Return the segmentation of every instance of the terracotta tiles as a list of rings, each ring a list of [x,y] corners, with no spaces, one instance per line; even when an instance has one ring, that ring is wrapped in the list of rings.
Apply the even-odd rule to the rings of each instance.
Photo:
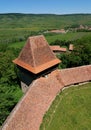
[[[28,92],[27,92],[21,100],[14,109],[10,115],[7,119],[2,128],[2,130],[39,130],[40,125],[42,121],[43,116],[50,106],[52,102],[56,96],[60,91],[62,88],[68,85],[89,81],[91,81],[91,65],[86,65],[88,66],[84,66],[67,69],[60,70],[56,70],[51,73],[45,77],[42,77],[34,81],[29,88]]]
[[[65,48],[61,47],[57,45],[53,45],[49,47],[51,48],[51,50],[55,52],[55,51],[58,52],[66,52],[68,50]]]
[[[17,105],[14,109],[10,116],[3,127],[2,130],[39,130],[40,125],[42,121],[43,116],[56,96],[59,92],[63,87],[63,85],[58,81],[56,77],[56,73],[52,74],[54,75],[50,74],[47,78],[41,78],[33,82],[33,83],[30,87],[28,91],[24,97],[22,99]]]
[[[22,67],[23,68],[24,68],[29,71],[36,74],[51,67],[61,62],[59,59],[55,58],[55,59],[48,62],[39,66],[33,67],[28,64],[27,64],[21,60],[19,60],[18,58],[13,61],[13,62],[18,65]]]
[[[16,64],[26,69],[31,72],[32,72],[36,74],[55,65],[61,62],[60,60],[56,58],[56,57],[51,50],[46,40],[43,35],[40,35],[38,36],[29,37],[27,41],[27,42],[22,50],[19,55],[18,58],[13,61]]]
[[[75,67],[73,68],[60,70],[60,76],[59,76],[62,81],[63,81],[64,85],[64,86],[68,86],[69,85],[83,82],[90,81],[91,81],[91,65],[86,65],[88,66]]]

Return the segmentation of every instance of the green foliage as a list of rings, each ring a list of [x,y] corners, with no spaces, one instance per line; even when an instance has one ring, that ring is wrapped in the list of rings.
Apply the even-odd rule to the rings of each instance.
[[[65,15],[61,15],[45,14],[15,14],[11,13],[13,14],[0,14],[0,28],[14,28],[12,29],[17,28],[31,28],[33,32],[35,28],[38,30],[56,29],[60,27],[61,28],[63,28],[67,26],[75,25],[79,25],[79,23],[83,24],[84,25],[91,25],[91,14],[77,14]]]
[[[50,45],[59,45],[60,47],[64,46],[65,47],[69,47],[69,45],[73,42],[71,41],[67,41],[63,40],[65,41],[59,40],[55,40],[55,41],[50,43]]]
[[[1,56],[0,61],[0,73],[1,83],[5,83],[12,84],[12,82],[15,82],[17,77],[17,76],[14,70],[14,63],[13,65],[12,61],[15,57],[13,51],[14,50],[10,50],[8,49],[7,51],[3,52],[0,53],[0,58]]]
[[[18,54],[18,48],[17,50],[12,48],[9,48],[7,44],[1,44],[0,49],[0,125],[2,125],[2,124],[5,120],[6,118],[9,114],[18,101],[22,95],[22,92],[19,86],[18,78],[17,76],[16,69],[13,63],[12,62],[13,58],[14,60],[15,58]]]
[[[71,28],[79,28],[80,25],[78,24],[74,24],[69,27]]]
[[[71,87],[62,91],[56,98],[53,102],[53,103],[47,112],[44,116],[43,121],[40,127],[40,130],[75,130],[77,129],[81,130],[85,129],[90,130],[91,128],[91,110],[90,112],[91,104],[91,83],[89,83],[84,85],[73,87]]]
[[[91,14],[81,14],[65,15],[60,15],[44,14],[37,14],[39,15],[31,14],[16,14],[10,13],[12,14],[0,14],[0,43],[10,43],[24,41],[30,36],[39,34],[43,34],[43,32],[49,30],[54,29],[71,28],[69,27],[73,26],[77,27],[77,25],[81,25],[79,24],[91,26]]]
[[[44,14],[46,15],[40,14],[41,15],[25,14],[0,14],[0,84],[0,126],[9,114],[12,109],[18,101],[22,95],[19,85],[17,73],[17,69],[11,61],[17,57],[22,47],[24,46],[25,42],[29,36],[43,34],[43,32],[48,30],[55,29],[68,28],[72,26],[76,26],[81,24],[90,26],[91,24],[91,14],[67,15],[52,15]],[[60,68],[64,68],[82,65],[89,64],[91,64],[91,40],[90,36],[86,36],[85,38],[81,38],[86,35],[91,35],[91,32],[77,32],[71,33],[73,32],[69,32],[65,34],[55,34],[51,33],[49,34],[44,34],[49,44],[56,45],[64,46],[68,47],[70,43],[74,44],[75,47],[73,52],[72,53],[62,54],[58,55],[59,59],[63,60],[62,61],[62,62],[59,66]]]
[[[74,41],[78,39],[80,39],[87,35],[91,35],[91,32],[69,32],[65,34],[59,34],[47,35],[49,34],[45,35],[45,36],[48,42],[48,43],[52,45],[52,42],[55,46],[56,45],[56,41],[67,42],[72,42],[70,43],[74,44]]]
[[[91,64],[91,37],[89,36],[84,36],[86,37],[82,37],[82,38],[75,41],[74,42],[74,49],[70,54],[69,52],[64,54],[60,54],[59,53],[58,58],[62,60],[62,62],[59,66],[59,68],[66,68],[75,67],[83,65],[87,65]]]
[[[12,85],[12,86],[5,83],[6,84],[0,84],[0,125],[2,125],[2,124],[5,120],[9,114],[16,104],[22,95],[22,93],[18,85],[14,85],[16,84]]]
[[[41,32],[37,31],[39,32],[35,31],[31,31],[31,29],[29,29],[23,28],[25,29],[19,28],[15,28],[17,29],[0,29],[0,45],[1,43],[5,44],[8,43],[6,44],[12,43],[21,42],[27,40],[28,37],[33,35],[37,35]]]

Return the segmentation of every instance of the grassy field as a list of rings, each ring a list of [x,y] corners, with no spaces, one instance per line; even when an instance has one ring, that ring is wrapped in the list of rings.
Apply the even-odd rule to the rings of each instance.
[[[58,95],[57,96],[53,103],[46,114],[44,115],[43,122],[40,128],[40,130],[91,130],[91,83],[90,83],[75,87],[71,87],[64,90]]]
[[[70,32],[72,33],[62,34],[57,34],[49,35],[45,35],[45,37],[49,44],[52,42],[54,42],[56,40],[62,40],[69,41],[67,40],[71,41],[73,40],[80,39],[82,37],[86,36],[87,35],[91,35],[91,32],[76,32],[74,33]],[[23,42],[19,42],[11,43],[10,42],[9,47],[18,48],[20,48],[21,49],[24,45],[26,42],[27,41],[21,41]]]
[[[12,41],[15,42],[23,41],[27,39],[27,37],[37,33],[37,34],[41,34],[41,32],[43,33],[45,31],[55,29],[68,29],[75,26],[76,27],[77,25],[77,27],[81,25],[85,26],[86,24],[89,28],[91,25],[91,14],[79,14],[63,15],[44,14],[22,14],[14,13],[16,14],[11,13],[9,14],[0,14],[0,43],[12,43]],[[70,36],[68,36],[68,39],[70,39]],[[50,39],[49,37],[48,39]],[[74,39],[73,37],[72,39]]]
[[[75,14],[63,15],[47,14],[26,14],[12,13],[10,14],[0,14],[0,27],[1,29],[5,28],[3,29],[13,28],[11,29],[18,28],[29,28],[34,31],[35,30],[43,30],[59,28],[70,27],[72,25],[77,25],[75,24],[80,25],[80,24],[87,25],[91,25],[91,14]]]
[[[86,35],[91,35],[91,32],[69,32],[65,34],[57,34],[49,36],[46,36],[46,40],[47,39],[49,43],[54,42],[56,40],[62,40],[69,41],[73,41],[77,39],[79,39],[85,36]]]
[[[15,48],[19,48],[20,49],[25,45],[26,41],[21,41],[23,42],[17,42],[9,44],[9,47]]]

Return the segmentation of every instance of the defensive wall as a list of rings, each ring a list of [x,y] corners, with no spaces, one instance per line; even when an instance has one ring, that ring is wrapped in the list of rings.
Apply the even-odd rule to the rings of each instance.
[[[44,77],[40,77],[40,78],[35,80],[29,87],[28,91],[26,93],[15,107],[9,116],[4,123],[1,129],[4,130],[39,130],[40,125],[42,121],[44,115],[50,106],[57,95],[63,88],[71,85],[76,84],[87,82],[90,82],[91,80],[91,65],[86,65],[88,66],[84,66],[72,68],[59,70],[56,70],[52,72]]]

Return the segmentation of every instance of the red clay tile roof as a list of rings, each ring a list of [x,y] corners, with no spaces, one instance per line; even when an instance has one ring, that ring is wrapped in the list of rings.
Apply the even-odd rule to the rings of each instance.
[[[72,85],[72,84],[84,82],[89,81],[91,80],[91,65],[87,65],[87,66],[76,67],[68,69],[64,69],[60,70],[59,78],[64,84],[64,86]]]
[[[51,50],[46,40],[43,35],[39,35],[41,36],[37,36],[29,37],[26,44],[20,53],[18,58],[13,61],[16,64],[36,74],[55,65],[61,62],[60,60],[56,58],[56,57]]]
[[[46,63],[36,67],[32,67],[28,64],[25,63],[20,60],[18,60],[18,58],[13,61],[13,62],[18,65],[22,67],[31,72],[36,74],[40,72],[53,66],[59,63],[61,62],[57,59],[55,59]]]
[[[63,85],[58,81],[56,77],[56,73],[52,74],[54,75],[49,75],[48,78],[42,78],[38,79],[35,81],[33,83],[30,87],[28,91],[22,99],[17,105],[14,109],[10,116],[3,127],[2,130],[39,130],[40,125],[42,121],[43,116],[56,96],[59,92],[62,87],[63,89]]]
[[[71,84],[85,82],[90,80],[91,82],[91,65],[87,65],[89,66],[84,66],[72,68],[60,70],[56,70],[54,71],[46,77],[44,78],[40,78],[34,81],[29,88],[28,92],[27,92],[21,100],[14,109],[11,114],[7,119],[5,123],[2,128],[2,130],[39,130],[40,125],[42,121],[43,116],[50,106],[52,102],[56,96],[64,86],[71,85]]]
[[[53,45],[49,47],[52,49],[50,50],[55,51],[66,52],[68,50],[66,48],[58,46],[59,45]]]

